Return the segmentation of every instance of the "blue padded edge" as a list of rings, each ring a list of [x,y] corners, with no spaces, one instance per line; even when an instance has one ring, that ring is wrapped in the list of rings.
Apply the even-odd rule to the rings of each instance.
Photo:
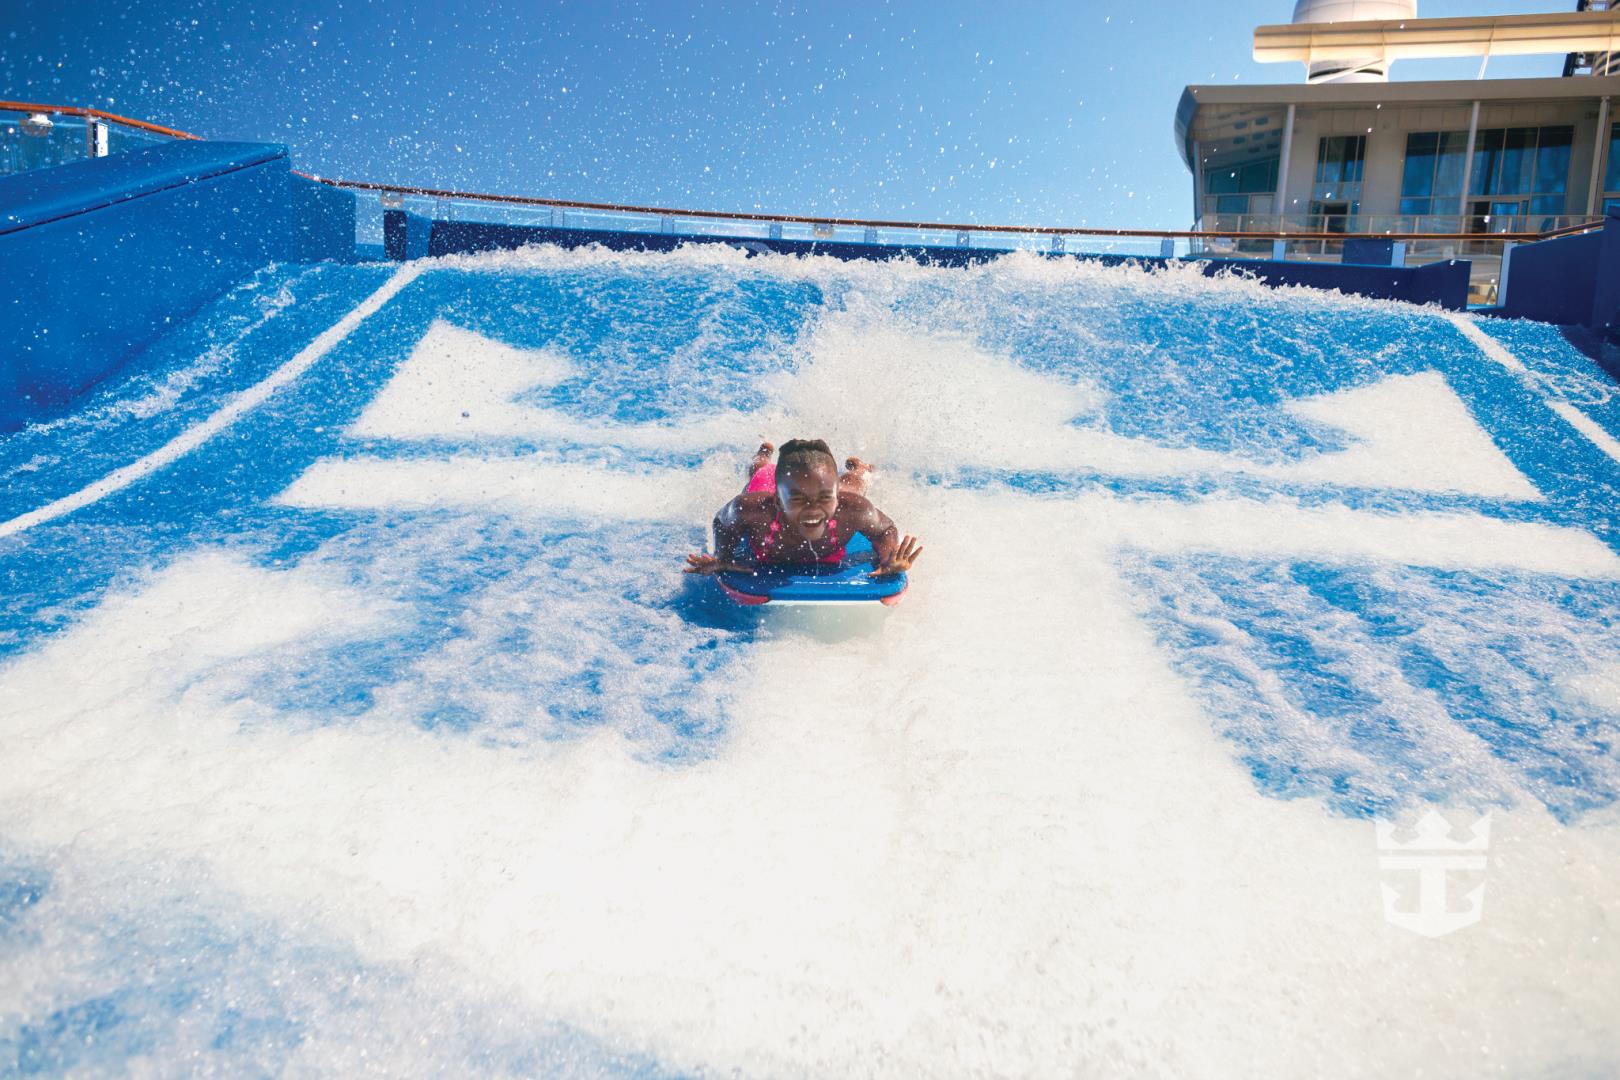
[[[0,177],[0,235],[40,225],[204,179],[288,157],[284,145],[186,140],[129,152]]]

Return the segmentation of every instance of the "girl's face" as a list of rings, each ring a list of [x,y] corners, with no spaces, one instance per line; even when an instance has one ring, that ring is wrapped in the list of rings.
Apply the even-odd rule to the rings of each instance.
[[[827,534],[827,522],[836,514],[838,503],[837,471],[830,461],[819,459],[813,468],[778,474],[777,493],[787,531],[805,540],[818,540]]]

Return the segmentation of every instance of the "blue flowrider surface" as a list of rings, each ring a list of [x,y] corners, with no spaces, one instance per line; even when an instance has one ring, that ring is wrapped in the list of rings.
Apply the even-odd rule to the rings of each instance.
[[[403,265],[275,265],[171,327],[73,410],[0,439],[0,1075],[1072,1075],[1450,1074],[1609,1075],[1620,1033],[1620,393],[1550,326],[1487,323],[1386,303],[1020,255],[961,270],[691,249],[662,254],[542,250]],[[697,610],[685,566],[761,440],[797,436],[876,463],[870,498],[926,551],[861,633],[826,636]],[[854,568],[781,590],[876,587]],[[1402,859],[1462,859],[1425,878]]]

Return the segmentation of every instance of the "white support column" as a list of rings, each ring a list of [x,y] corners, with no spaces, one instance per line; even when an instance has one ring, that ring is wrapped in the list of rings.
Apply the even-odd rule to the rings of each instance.
[[[1476,144],[1480,105],[1477,100],[1472,103],[1471,115],[1465,160],[1465,166],[1462,182],[1462,190],[1459,198],[1458,211],[1459,217],[1466,217],[1472,177],[1472,170]]]
[[[1296,108],[1295,104],[1289,104],[1286,111],[1285,124],[1281,143],[1274,211],[1278,215],[1287,214],[1287,178],[1290,165]]]
[[[1508,241],[1503,244],[1498,279],[1495,306],[1500,307],[1505,306],[1507,300],[1512,253],[1516,242]]]
[[[1204,176],[1203,171],[1201,145],[1198,141],[1194,140],[1192,144],[1193,162],[1193,177],[1195,190],[1194,207],[1194,225],[1197,229],[1204,215]]]
[[[1585,212],[1587,216],[1594,216],[1597,212],[1598,199],[1602,186],[1603,173],[1606,168],[1607,149],[1609,138],[1609,126],[1610,99],[1606,95],[1600,101]]]

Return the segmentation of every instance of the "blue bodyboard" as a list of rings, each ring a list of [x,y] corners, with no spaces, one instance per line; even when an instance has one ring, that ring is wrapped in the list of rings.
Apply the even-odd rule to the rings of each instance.
[[[846,545],[847,558],[837,564],[763,566],[751,573],[723,572],[713,576],[724,596],[743,607],[772,603],[797,605],[818,604],[875,604],[892,605],[898,603],[908,587],[907,575],[903,573],[877,578],[869,576],[875,561],[870,543],[859,533]]]

